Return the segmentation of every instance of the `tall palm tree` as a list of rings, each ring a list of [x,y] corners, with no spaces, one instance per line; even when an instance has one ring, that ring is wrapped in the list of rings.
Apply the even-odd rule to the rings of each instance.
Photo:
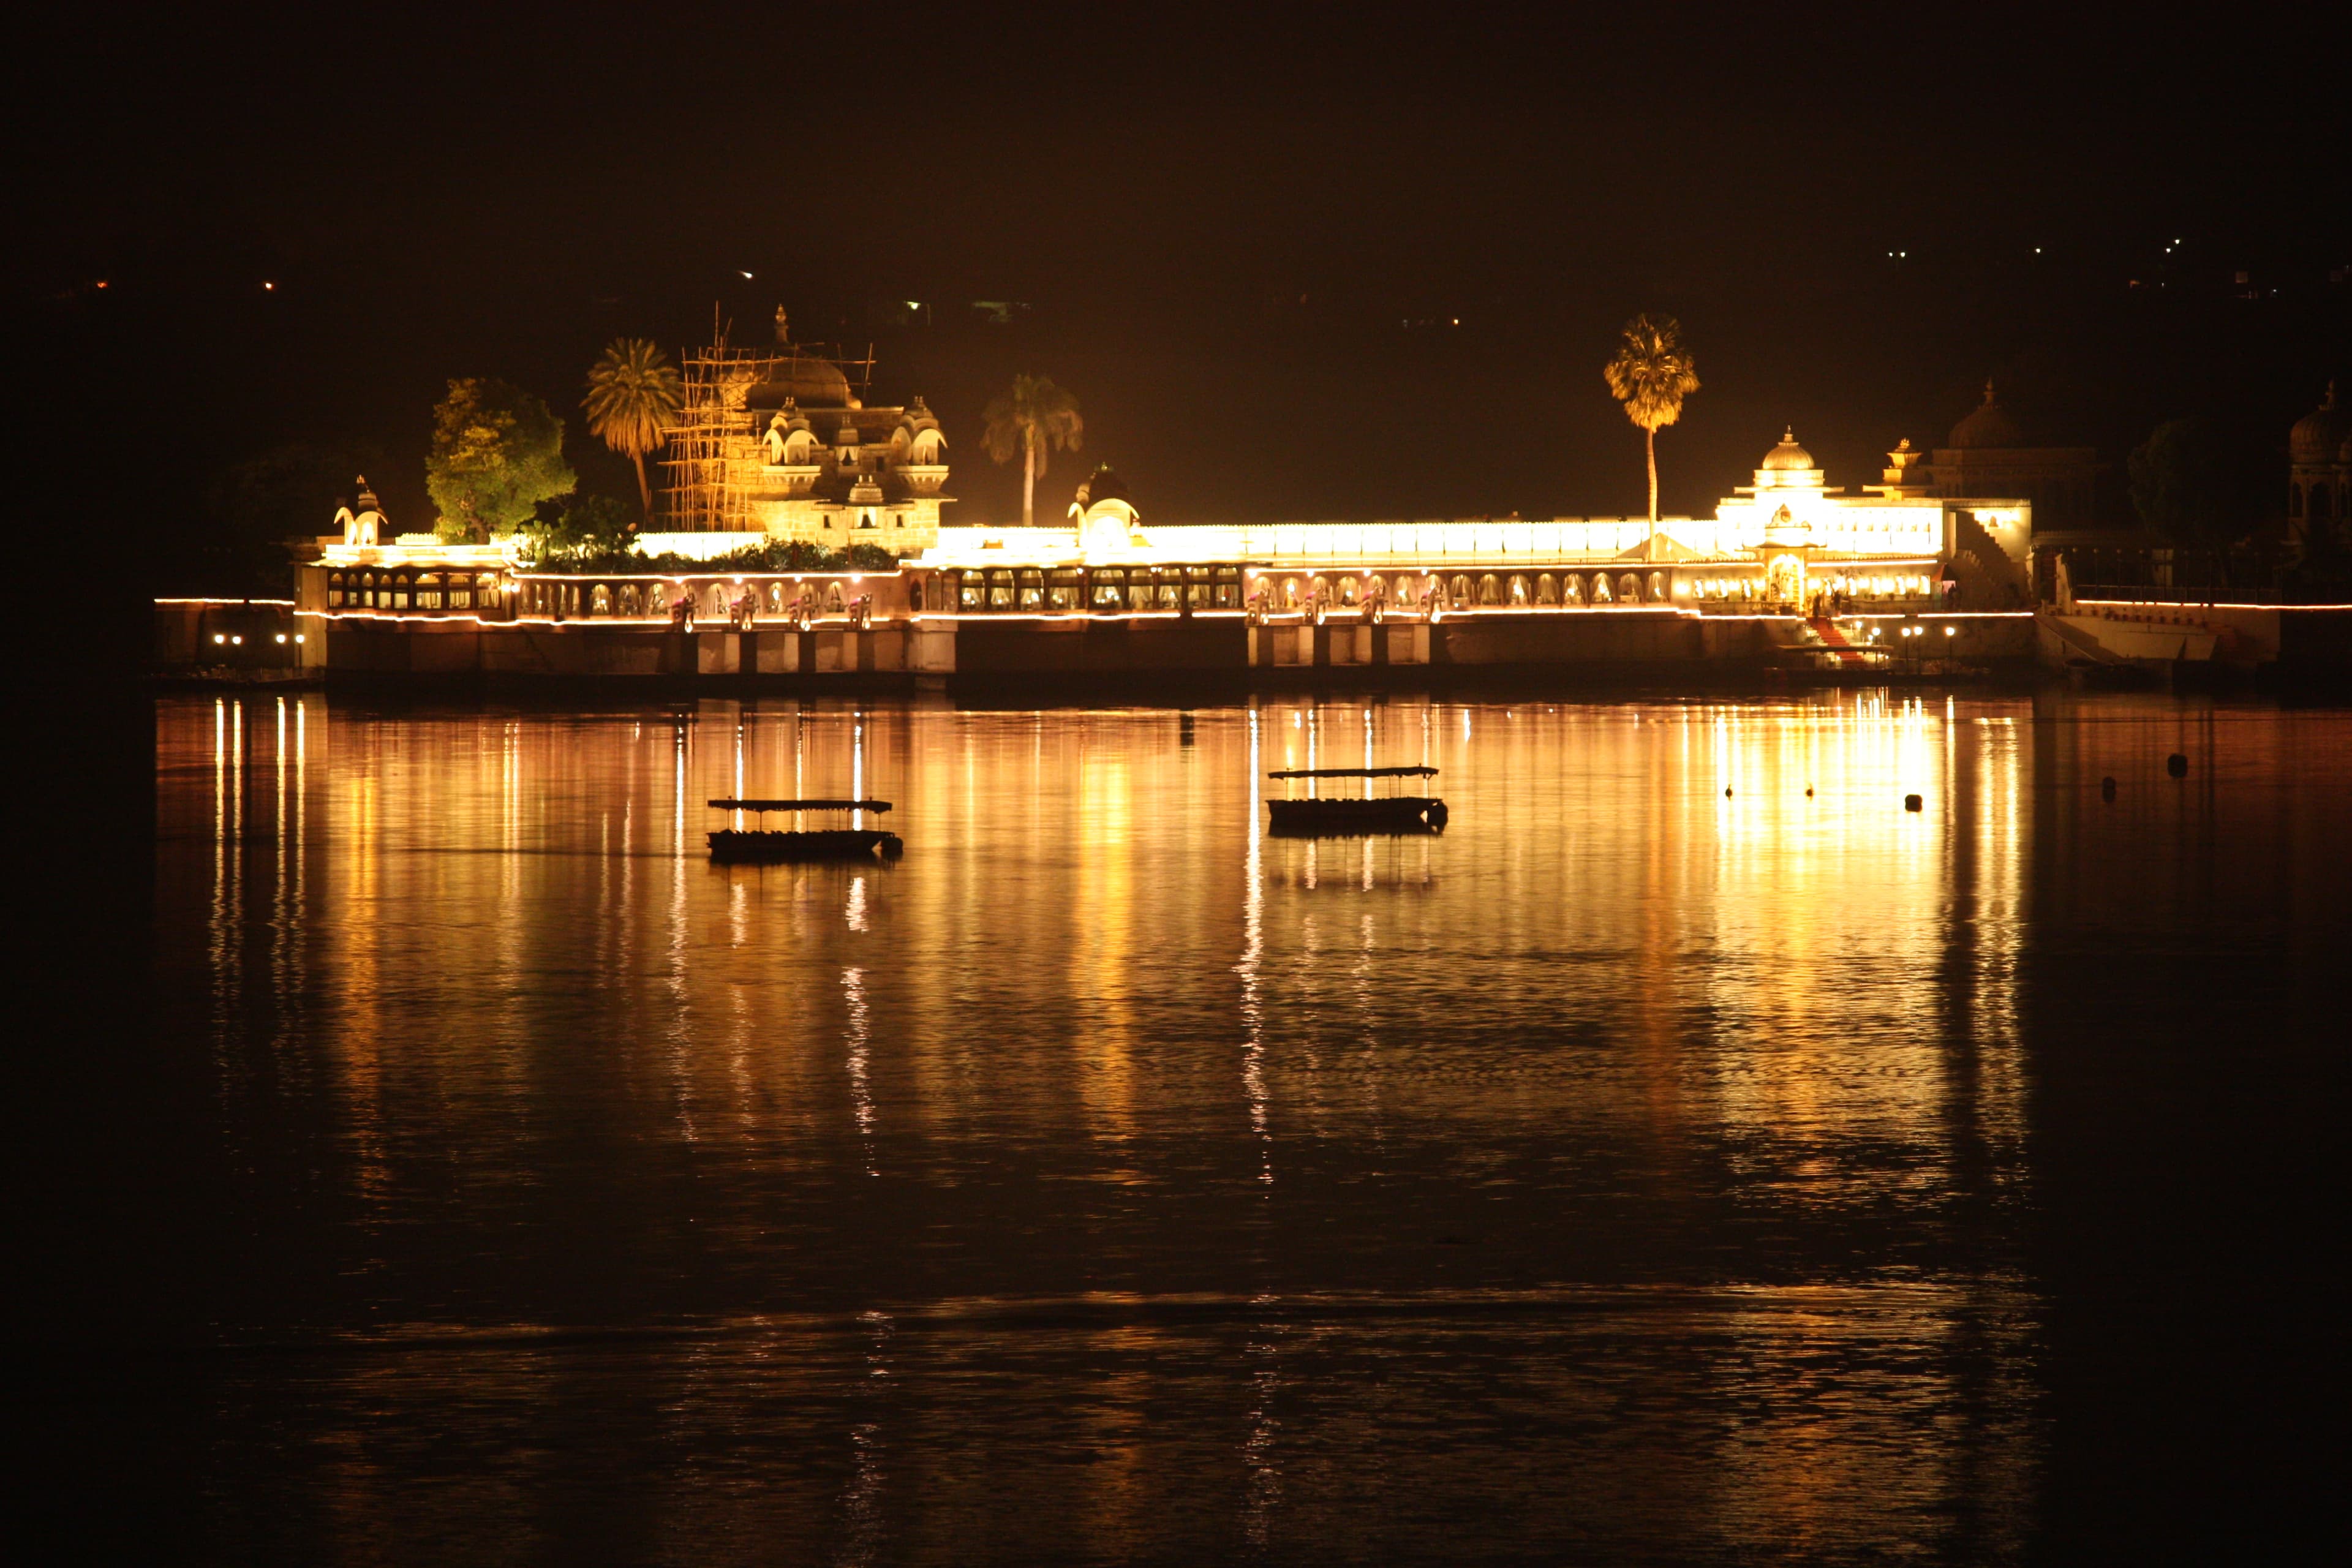
[[[1048,447],[1076,450],[1082,447],[1083,422],[1076,398],[1048,378],[1024,374],[1017,374],[1008,391],[992,399],[984,411],[983,444],[994,461],[1004,464],[1019,452],[1024,459],[1024,527],[1033,526],[1034,480],[1046,472]]]
[[[684,399],[679,372],[651,342],[635,337],[614,339],[587,376],[588,392],[583,403],[591,432],[635,462],[646,518],[650,523],[650,489],[644,461],[645,455],[659,447],[677,420]]]
[[[1655,319],[1642,313],[1625,326],[1620,349],[1603,371],[1612,394],[1623,404],[1629,420],[1645,432],[1648,458],[1649,517],[1654,524],[1658,519],[1658,489],[1654,437],[1657,430],[1678,421],[1685,398],[1700,389],[1693,359],[1681,344],[1678,321],[1670,317]]]

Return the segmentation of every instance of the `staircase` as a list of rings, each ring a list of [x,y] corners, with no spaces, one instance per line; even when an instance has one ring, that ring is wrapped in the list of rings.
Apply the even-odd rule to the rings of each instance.
[[[1817,637],[1835,654],[1841,666],[1850,668],[1864,665],[1867,661],[1863,652],[1853,646],[1843,636],[1832,620],[1826,617],[1816,617],[1809,620],[1808,625]]]

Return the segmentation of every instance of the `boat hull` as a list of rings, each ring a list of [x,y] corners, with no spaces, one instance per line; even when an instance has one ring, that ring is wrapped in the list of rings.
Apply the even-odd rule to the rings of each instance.
[[[775,863],[867,858],[878,853],[887,858],[903,852],[902,840],[894,833],[872,829],[838,829],[798,832],[721,830],[708,834],[710,859],[719,863]]]
[[[1443,831],[1447,815],[1444,801],[1433,797],[1387,796],[1366,799],[1357,798],[1270,799],[1266,802],[1270,816],[1270,832],[1276,837],[1320,837],[1429,834]]]

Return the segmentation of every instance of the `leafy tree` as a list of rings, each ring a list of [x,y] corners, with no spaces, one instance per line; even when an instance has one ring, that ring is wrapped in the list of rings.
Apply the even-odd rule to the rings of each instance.
[[[1624,405],[1628,420],[1644,431],[1647,451],[1650,519],[1654,524],[1658,516],[1658,489],[1654,438],[1657,430],[1678,421],[1685,398],[1700,389],[1692,357],[1681,345],[1678,322],[1671,317],[1654,319],[1643,313],[1626,325],[1618,353],[1603,370],[1611,393]]]
[[[541,400],[504,382],[487,378],[452,379],[447,395],[435,409],[435,435],[426,464],[427,489],[441,515],[438,530],[445,538],[486,541],[515,531],[533,520],[536,502],[572,491],[576,479],[562,455],[562,424]]]
[[[679,373],[649,340],[619,337],[608,344],[601,360],[587,374],[588,393],[583,402],[591,432],[635,464],[644,515],[650,521],[650,489],[644,461],[646,454],[661,446],[682,407],[683,391]]]
[[[534,560],[541,563],[599,560],[626,555],[633,548],[636,525],[623,503],[604,496],[576,493],[535,503],[532,519],[521,528]]]
[[[1076,398],[1048,378],[1017,374],[1008,391],[992,399],[984,410],[983,445],[994,461],[1002,465],[1020,452],[1024,462],[1024,527],[1033,524],[1034,480],[1045,474],[1048,448],[1080,449],[1083,438],[1083,422]]]
[[[2127,459],[2126,469],[2130,499],[2144,525],[2167,541],[2179,544],[2223,540],[2235,532],[2234,521],[2241,506],[2227,435],[2207,419],[2191,417],[2170,420],[2157,426]]]

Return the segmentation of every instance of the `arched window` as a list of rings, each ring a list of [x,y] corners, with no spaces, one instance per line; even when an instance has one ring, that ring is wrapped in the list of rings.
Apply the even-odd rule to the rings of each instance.
[[[824,599],[826,614],[834,616],[845,614],[845,600],[841,584],[837,581],[828,584]]]
[[[1641,602],[1641,588],[1638,577],[1632,574],[1626,574],[1622,576],[1617,587],[1620,602],[1633,604]]]
[[[1296,611],[1302,604],[1302,589],[1299,580],[1294,577],[1284,580],[1282,592],[1284,607]]]
[[[1354,606],[1358,601],[1360,584],[1354,575],[1343,575],[1339,581],[1339,604],[1343,606]]]
[[[389,596],[392,609],[405,609],[409,607],[409,597],[410,579],[404,574],[393,579],[393,590]]]
[[[1662,602],[1667,597],[1667,579],[1663,572],[1654,572],[1650,574],[1648,584],[1648,598],[1652,603]]]
[[[1481,575],[1478,586],[1478,602],[1484,605],[1497,605],[1501,599],[1501,586],[1498,579],[1493,573]]]
[[[447,578],[448,584],[447,604],[453,609],[469,609],[473,605],[473,596],[471,586],[471,578],[467,574],[453,574]]]
[[[1363,585],[1363,597],[1367,603],[1385,602],[1387,598],[1387,586],[1382,577],[1377,574],[1368,576]]]
[[[1402,606],[1410,607],[1414,605],[1416,597],[1414,581],[1408,575],[1400,575],[1395,591],[1396,603]]]
[[[1536,603],[1539,605],[1556,605],[1559,601],[1558,584],[1553,575],[1548,572],[1538,574],[1536,582]]]
[[[2293,518],[2300,518],[2303,514],[2303,491],[2300,484],[2290,484],[2289,516]]]
[[[786,601],[785,595],[785,585],[780,581],[773,581],[768,585],[765,596],[769,612],[780,616],[784,613]]]
[[[1612,603],[1612,597],[1606,574],[1596,574],[1592,581],[1591,603],[1597,605]]]
[[[1466,605],[1474,602],[1472,586],[1468,576],[1457,574],[1453,579],[1449,588],[1449,601],[1456,605]]]
[[[336,573],[329,574],[326,601],[329,607],[339,607],[344,603],[344,578],[342,574]]]
[[[592,616],[609,616],[614,613],[614,600],[610,586],[600,583],[593,585],[590,593],[589,612]]]
[[[1524,574],[1513,574],[1508,580],[1508,599],[1513,605],[1523,605],[1529,603],[1529,591],[1528,581]]]
[[[2331,491],[2324,485],[2315,484],[2311,489],[2309,495],[2310,516],[2313,521],[2323,521],[2329,519],[2331,512]]]
[[[1583,600],[1582,579],[1578,574],[1571,574],[1562,576],[1562,603],[1566,605],[1580,605]]]

